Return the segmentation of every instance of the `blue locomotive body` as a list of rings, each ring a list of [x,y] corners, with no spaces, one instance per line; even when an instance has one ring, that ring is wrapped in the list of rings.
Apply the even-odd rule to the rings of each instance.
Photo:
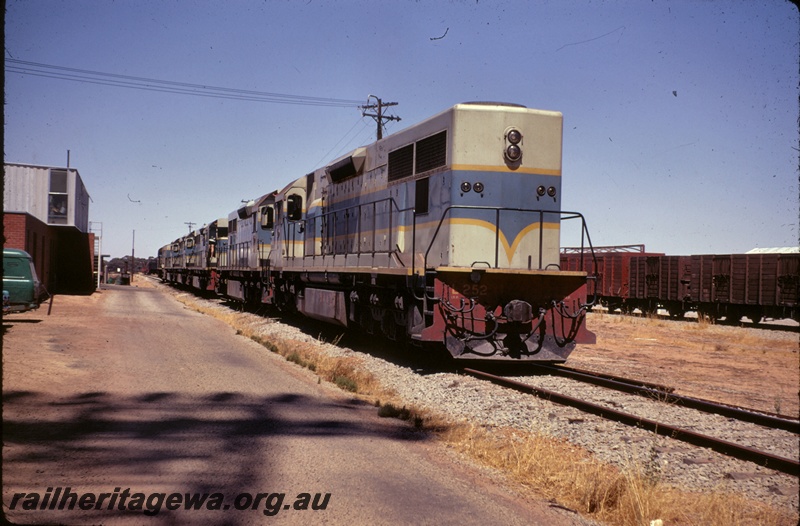
[[[444,345],[455,358],[564,361],[577,343],[593,343],[594,337],[585,327],[587,273],[581,270],[561,271],[559,257],[562,219],[579,221],[581,234],[590,246],[582,215],[561,210],[561,160],[562,114],[514,105],[476,103],[460,104],[407,129],[353,151],[230,214],[227,255],[220,257],[220,292],[239,301],[271,303],[281,309],[400,340]]]

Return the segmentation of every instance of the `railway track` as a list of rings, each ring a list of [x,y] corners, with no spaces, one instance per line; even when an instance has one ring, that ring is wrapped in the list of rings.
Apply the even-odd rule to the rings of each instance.
[[[706,400],[674,394],[674,388],[611,375],[583,370],[564,366],[548,365],[534,365],[534,368],[549,374],[561,376],[628,393],[655,399],[663,402],[693,409],[771,428],[789,431],[796,434],[800,433],[800,421],[784,415],[770,414],[746,408],[737,407]]]
[[[590,414],[639,428],[700,447],[708,448],[717,452],[737,459],[755,463],[768,468],[797,477],[800,477],[800,461],[784,457],[699,433],[680,427],[652,420],[538,387],[470,368],[466,368],[462,371],[470,375],[510,389],[529,394],[563,405],[569,406]],[[668,394],[662,391],[662,397]]]

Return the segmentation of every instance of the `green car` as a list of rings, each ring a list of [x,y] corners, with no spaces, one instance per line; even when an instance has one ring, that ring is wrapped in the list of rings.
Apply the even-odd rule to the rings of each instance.
[[[3,313],[22,312],[38,308],[40,304],[48,295],[38,278],[31,256],[27,252],[16,249],[3,249]]]

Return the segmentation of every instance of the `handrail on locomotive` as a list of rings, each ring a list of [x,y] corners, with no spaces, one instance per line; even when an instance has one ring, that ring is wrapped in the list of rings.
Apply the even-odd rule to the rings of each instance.
[[[472,210],[486,210],[495,212],[494,257],[494,266],[486,262],[480,261],[473,262],[472,266],[483,263],[487,264],[489,268],[499,268],[499,254],[501,223],[501,212],[509,212],[537,214],[539,226],[539,258],[537,270],[546,270],[553,266],[560,270],[560,265],[550,264],[543,269],[543,241],[545,216],[558,214],[560,222],[581,219],[580,264],[579,271],[584,271],[586,267],[585,257],[590,256],[595,274],[587,275],[587,282],[595,283],[597,266],[596,257],[584,215],[578,212],[502,207],[463,205],[451,205],[444,210],[431,239],[425,251],[423,261],[424,273],[434,270],[428,266],[429,255],[446,220],[453,210],[463,209]],[[366,229],[372,232],[371,250],[362,250],[361,244],[357,242],[354,251],[344,253],[367,254],[385,253],[390,254],[398,251],[396,244],[388,243],[386,249],[375,250],[376,229],[374,225],[377,216],[376,211],[378,204],[385,203],[389,204],[388,211],[389,232],[393,232],[394,214],[412,213],[412,228],[411,232],[412,254],[416,253],[417,235],[417,215],[415,207],[400,208],[394,198],[389,197],[323,213],[313,217],[314,222],[320,220],[324,224],[332,218],[331,232],[336,232],[337,217],[341,214],[348,219],[353,211],[357,211],[357,240],[361,238],[362,225],[361,216],[362,210],[366,207],[372,207],[372,226]],[[574,313],[567,312],[562,304],[558,304],[554,301],[552,307],[558,310],[563,318],[574,319],[579,317],[581,313],[595,305],[597,301],[596,287],[592,287],[591,299],[581,304],[579,310]],[[291,233],[291,248],[295,247],[296,234],[306,232],[309,218],[286,221],[287,235]],[[441,298],[425,297],[425,283],[424,276],[418,276],[416,258],[412,257],[411,275],[416,280],[414,288],[423,292],[423,296],[416,299],[438,300]],[[320,254],[303,252],[303,259],[338,255],[334,242],[334,246],[323,246]],[[345,238],[349,237],[348,223],[345,219]],[[289,225],[299,225],[290,229]],[[292,253],[291,258],[297,257]]]
[[[539,209],[532,209],[467,205],[451,205],[444,210],[438,224],[431,241],[426,251],[424,260],[426,269],[429,253],[447,217],[453,209],[481,210],[495,211],[495,232],[494,267],[489,266],[489,268],[499,268],[499,248],[501,227],[500,216],[501,212],[535,213],[539,215],[539,255],[538,270],[546,270],[543,266],[543,228],[545,214],[559,214],[560,221],[564,221],[581,218],[581,242],[580,246],[581,252],[581,271],[585,269],[584,260],[587,248],[593,259],[595,259],[594,251],[584,216],[580,212],[562,211],[551,211]],[[485,262],[475,261],[472,266]],[[416,227],[416,214],[414,220],[414,230]],[[588,242],[588,248],[584,243]]]
[[[369,229],[372,233],[371,250],[362,250],[360,243],[356,243],[355,250],[337,251],[335,243],[331,246],[323,245],[320,254],[313,253],[309,254],[304,251],[302,258],[312,258],[351,254],[359,255],[367,253],[371,254],[382,253],[390,254],[398,250],[390,248],[375,251],[377,233],[374,223],[377,216],[376,209],[378,204],[383,203],[389,204],[389,231],[393,233],[393,213],[415,213],[415,207],[399,208],[393,196],[364,203],[361,203],[344,208],[328,211],[310,218],[306,217],[296,220],[289,220],[285,221],[286,229],[284,234],[292,249],[292,254],[286,257],[295,258],[294,249],[297,233],[306,233],[309,219],[316,221],[321,220],[325,225],[332,217],[332,225],[328,228],[328,232],[336,232],[337,218],[342,213],[346,219],[350,217],[352,211],[357,210],[355,217],[359,218],[357,222],[357,230],[355,239],[360,239],[362,230],[361,213],[365,207],[371,207],[373,211],[372,215],[373,227]],[[351,234],[348,229],[349,225],[345,220],[344,238],[349,238]],[[416,239],[416,223],[412,229],[412,237]],[[299,225],[298,228],[290,229],[289,225]]]

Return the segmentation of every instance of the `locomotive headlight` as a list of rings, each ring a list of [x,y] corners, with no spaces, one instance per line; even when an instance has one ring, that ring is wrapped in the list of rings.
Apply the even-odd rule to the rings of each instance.
[[[505,151],[505,156],[507,160],[511,162],[515,162],[519,161],[522,155],[521,149],[518,145],[512,144],[507,147]]]
[[[470,191],[472,187],[472,186],[469,182],[465,181],[461,183],[460,188],[462,192],[466,193]]]
[[[553,186],[552,186],[548,188],[547,193],[550,197],[555,197],[556,193],[556,188]]]
[[[546,191],[546,189],[543,185],[539,185],[537,189],[537,195],[541,197],[545,195]]]
[[[522,156],[521,143],[523,137],[520,131],[515,128],[508,128],[505,133],[506,147],[504,151],[504,156],[507,162],[510,163],[515,164],[520,162]]]
[[[476,193],[483,193],[484,189],[484,187],[483,183],[479,182],[475,182],[477,183],[474,183],[473,188]]]

